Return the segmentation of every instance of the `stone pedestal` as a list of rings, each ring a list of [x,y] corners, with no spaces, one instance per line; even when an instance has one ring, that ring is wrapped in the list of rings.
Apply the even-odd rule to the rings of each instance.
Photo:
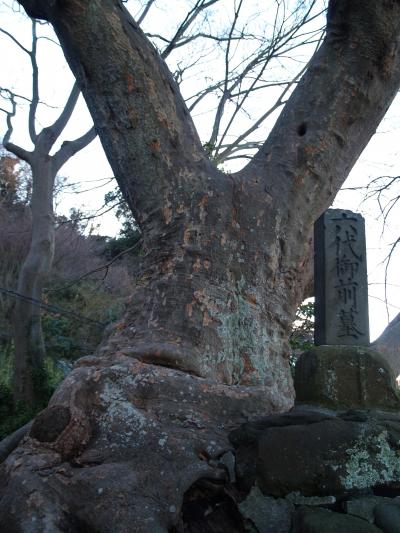
[[[317,404],[333,409],[353,408],[400,409],[400,403],[393,374],[387,364],[379,353],[369,348],[353,346],[317,346],[301,355],[296,365],[294,384],[295,386],[297,403]]]

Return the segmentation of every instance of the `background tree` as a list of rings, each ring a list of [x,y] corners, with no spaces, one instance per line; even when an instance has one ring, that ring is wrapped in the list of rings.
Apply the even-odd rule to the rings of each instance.
[[[30,100],[28,126],[30,139],[34,147],[31,152],[10,141],[13,131],[12,120],[16,112],[18,95],[7,89],[1,89],[2,97],[8,100],[9,109],[0,109],[7,115],[7,130],[2,142],[5,148],[30,165],[32,172],[32,194],[30,204],[32,216],[32,234],[28,254],[19,273],[17,292],[25,296],[27,300],[17,300],[14,309],[14,342],[15,346],[14,367],[14,396],[15,402],[21,401],[31,406],[39,400],[40,385],[44,377],[43,363],[45,352],[42,329],[40,308],[30,302],[29,299],[41,300],[44,280],[50,271],[54,252],[53,192],[55,177],[67,160],[90,143],[96,136],[94,128],[73,141],[65,141],[57,152],[50,156],[51,150],[66,126],[76,105],[80,92],[77,83],[72,89],[64,108],[57,119],[52,125],[37,131],[37,110],[40,102],[39,95],[39,73],[37,61],[37,45],[36,22],[32,20],[32,46],[30,50],[26,48],[3,29],[1,31],[9,36],[22,51],[29,57],[32,68],[32,96]]]
[[[106,326],[120,317],[124,309],[124,299],[131,289],[128,265],[125,257],[110,259],[107,239],[84,234],[85,226],[73,219],[55,216],[55,242],[52,269],[45,278],[42,299],[29,301],[41,314],[44,342],[46,349],[46,358],[42,361],[46,372],[46,380],[42,385],[43,402],[47,401],[60,381],[71,368],[76,359],[94,351],[101,339]],[[43,406],[14,405],[12,390],[12,370],[14,355],[14,345],[11,332],[13,310],[16,301],[26,302],[26,298],[15,290],[20,270],[29,249],[31,230],[31,212],[29,208],[31,177],[29,165],[4,152],[0,160],[0,178],[1,190],[8,192],[0,197],[0,253],[1,257],[0,280],[0,440],[30,420]]]

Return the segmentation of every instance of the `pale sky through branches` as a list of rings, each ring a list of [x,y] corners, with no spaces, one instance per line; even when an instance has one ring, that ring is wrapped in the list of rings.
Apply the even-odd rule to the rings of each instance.
[[[397,205],[390,210],[384,227],[378,204],[373,197],[363,203],[366,191],[361,189],[378,176],[395,176],[400,174],[399,148],[400,116],[400,97],[392,105],[378,131],[358,161],[345,185],[348,190],[340,192],[334,206],[360,212],[366,217],[371,340],[375,339],[387,324],[388,317],[393,318],[400,310],[400,248],[394,252],[387,271],[386,304],[385,299],[385,259],[391,250],[391,245],[400,235],[400,219]],[[218,81],[220,72],[225,68],[224,42],[205,38],[200,45],[198,38],[189,41],[186,47],[178,48],[166,57],[167,63],[179,82],[182,78],[181,89],[190,107],[195,101],[196,92]],[[98,187],[113,175],[98,139],[84,150],[71,159],[61,170],[61,174],[69,177],[70,182],[81,183],[81,190],[95,189],[79,194],[67,192],[59,204],[57,212],[67,214],[73,206],[94,212],[102,206],[105,192],[115,187],[115,181],[103,188]],[[40,73],[40,98],[42,102],[39,112],[42,127],[53,120],[65,102],[73,82],[73,78],[63,57],[60,47],[49,39],[56,40],[49,25],[41,25],[38,58]],[[266,11],[265,1],[247,0],[244,14],[245,24],[234,30],[249,36],[244,44],[234,40],[229,53],[230,65],[238,70],[247,56],[257,55],[258,39],[267,38],[275,21],[260,15]],[[25,53],[6,35],[0,33],[0,87],[9,89],[19,95],[29,98],[31,78],[30,63]],[[156,0],[146,16],[142,26],[160,49],[165,51],[164,38],[171,39],[175,33],[179,22],[195,2],[186,0]],[[314,36],[323,23],[322,17],[316,17],[303,32],[310,40],[310,44],[294,49],[271,63],[269,72],[265,74],[266,84],[272,85],[294,76],[303,67],[316,45]],[[255,91],[249,104],[239,112],[221,144],[221,148],[251,126],[267,105],[272,105],[282,90],[280,86]],[[30,23],[15,1],[0,2],[0,27],[29,49],[31,45]],[[224,27],[232,20],[234,0],[219,0],[193,27],[189,36],[202,32],[206,34],[211,27],[222,35]],[[193,116],[202,140],[205,144],[212,136],[212,128],[218,103],[219,88],[203,98],[193,111]],[[75,112],[63,136],[63,140],[74,138],[88,130],[92,120],[81,97]],[[13,140],[27,149],[31,148],[27,131],[27,101],[19,97],[17,114],[13,121],[14,129]],[[249,138],[253,142],[264,140],[280,111],[278,107]],[[118,232],[119,225],[112,213],[102,217],[98,233],[112,235]],[[400,194],[400,179],[391,190],[384,191],[381,196],[381,208],[387,211],[390,207],[390,199]],[[145,1],[132,0],[126,4],[134,16],[140,16]],[[236,170],[245,163],[246,159],[234,159],[223,163],[224,171]],[[0,139],[6,130],[5,113],[0,113]],[[321,10],[324,2],[316,2],[315,13]],[[228,112],[234,113],[233,103],[227,101]],[[252,83],[248,80],[240,86],[242,91]],[[1,99],[0,107],[7,108],[7,101]],[[222,132],[229,121],[221,124]]]

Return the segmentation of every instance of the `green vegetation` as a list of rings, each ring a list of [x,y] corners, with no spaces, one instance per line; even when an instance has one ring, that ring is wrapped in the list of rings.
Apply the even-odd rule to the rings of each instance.
[[[293,325],[293,329],[289,341],[291,349],[290,364],[293,369],[297,360],[301,353],[313,347],[314,345],[314,318],[315,314],[313,301],[306,301],[301,304],[298,309],[296,314],[296,318]]]
[[[121,223],[121,229],[117,237],[107,239],[105,247],[105,256],[111,259],[125,253],[133,255],[137,255],[139,251],[139,244],[141,233],[136,223],[128,206],[123,197],[120,189],[116,188],[105,195],[104,202],[105,206],[113,206],[116,208],[115,213],[116,217]]]
[[[99,288],[99,283],[90,280],[78,283],[53,293],[49,292],[49,296],[46,300],[47,304],[57,305],[62,312],[56,313],[45,310],[42,312],[43,328],[47,355],[42,369],[35,372],[34,378],[35,388],[39,393],[40,402],[33,406],[27,406],[19,403],[14,406],[12,388],[13,344],[11,339],[0,343],[0,440],[26,423],[47,405],[49,399],[58,385],[72,367],[75,360],[80,357],[91,354],[100,342],[105,326],[121,317],[124,305],[124,297],[117,295],[103,286]]]
[[[5,437],[26,423],[41,409],[38,405],[32,408],[22,405],[14,405],[13,399],[11,377],[12,379],[12,357],[3,355],[5,354],[1,352],[0,357],[0,439]]]

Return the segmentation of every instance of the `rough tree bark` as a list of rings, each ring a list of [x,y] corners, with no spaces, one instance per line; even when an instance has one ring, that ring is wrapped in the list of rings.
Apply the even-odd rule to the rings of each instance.
[[[379,123],[397,91],[400,81],[400,4],[391,0],[332,0],[329,5],[326,36],[263,147],[241,172],[227,175],[214,168],[205,155],[191,119],[166,66],[121,3],[116,0],[20,0],[29,15],[51,21],[86,100],[103,145],[122,190],[143,232],[145,253],[125,317],[95,357],[83,360],[54,396],[49,407],[34,422],[29,438],[7,459],[4,469],[7,483],[0,505],[0,517],[16,531],[66,530],[105,531],[160,531],[182,526],[180,511],[185,492],[200,478],[224,479],[223,457],[229,446],[227,431],[248,417],[291,408],[294,393],[289,371],[287,341],[293,317],[304,292],[303,270],[310,253],[310,235],[313,221],[327,208]],[[23,498],[29,501],[21,513]]]

